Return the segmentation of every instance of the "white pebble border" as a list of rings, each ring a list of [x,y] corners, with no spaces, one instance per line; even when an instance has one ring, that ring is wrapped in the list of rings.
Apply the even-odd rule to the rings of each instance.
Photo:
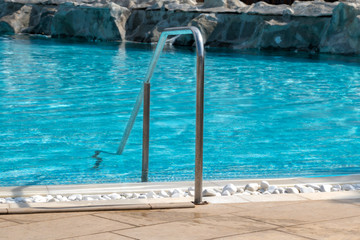
[[[268,181],[263,181],[260,183],[250,183],[241,187],[237,187],[232,184],[228,184],[221,188],[205,188],[203,191],[203,196],[206,197],[240,195],[256,195],[279,194],[291,194],[308,193],[327,192],[350,191],[360,190],[360,183],[356,184],[332,184],[334,185],[326,184],[297,184],[293,186],[281,187],[282,186],[270,185]],[[156,192],[152,191],[145,193],[117,193],[105,194],[91,195],[73,194],[68,196],[60,195],[47,195],[45,196],[37,195],[29,197],[14,197],[0,198],[0,203],[4,204],[17,203],[34,203],[57,202],[82,201],[101,201],[127,199],[143,199],[166,198],[194,197],[194,187],[190,187],[184,191],[184,189],[162,190]]]

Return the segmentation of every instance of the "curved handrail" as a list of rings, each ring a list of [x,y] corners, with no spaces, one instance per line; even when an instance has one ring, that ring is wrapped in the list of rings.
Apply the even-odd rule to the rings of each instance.
[[[196,68],[197,76],[197,80],[202,79],[202,83],[204,80],[204,48],[203,39],[201,34],[198,28],[190,26],[191,27],[180,27],[168,28],[164,29],[160,37],[158,42],[147,72],[144,82],[149,83],[151,79],[155,69],[158,60],[166,42],[167,37],[170,35],[174,35],[193,34],[195,40],[197,53],[197,70]],[[134,122],[142,103],[144,90],[142,86],[138,95],[132,112],[125,129],[123,137],[118,147],[116,154],[122,154],[125,147],[128,139],[130,135]]]
[[[198,28],[190,26],[188,27],[165,28],[160,37],[156,48],[148,69],[144,83],[136,100],[133,110],[126,126],[122,140],[115,154],[119,155],[122,154],[139,110],[143,99],[144,87],[145,84],[149,84],[155,69],[158,60],[169,35],[174,35],[193,34],[195,41],[197,54],[196,75],[197,80],[196,101],[196,129],[195,152],[195,189],[194,204],[202,204],[202,187],[203,165],[203,129],[204,95],[204,45],[202,36]],[[99,165],[102,159],[97,156],[103,151],[96,151],[94,157],[99,161],[94,165]]]

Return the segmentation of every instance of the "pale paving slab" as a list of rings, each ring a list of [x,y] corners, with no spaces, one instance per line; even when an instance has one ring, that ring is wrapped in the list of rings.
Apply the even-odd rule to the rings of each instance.
[[[242,198],[249,202],[267,202],[278,201],[276,202],[283,201],[303,201],[308,200],[299,194],[270,194],[268,195],[241,195],[241,199]]]
[[[359,199],[360,202],[360,191],[342,191],[340,192],[329,192],[309,193],[305,193],[299,194],[303,197],[310,200],[328,200],[333,199],[331,200],[348,199]]]
[[[0,239],[13,240],[24,240],[24,236],[27,240],[47,240],[68,238],[104,232],[117,230],[132,227],[131,225],[126,224],[105,219],[89,215],[84,216],[79,216],[40,222],[25,224],[3,228],[0,228]]]
[[[326,221],[290,227],[283,229],[285,231],[292,234],[298,234],[307,237],[316,239],[337,240],[343,239],[346,240],[360,240],[360,216],[355,216],[357,217],[342,218]]]
[[[238,239],[245,240],[262,240],[260,239],[267,240],[308,240],[310,239],[304,237],[291,234],[275,230],[267,230],[263,231],[260,231],[238,235],[235,235],[227,237],[217,238],[217,240],[240,240]]]
[[[156,240],[160,239],[175,240],[179,239],[180,240],[188,239],[197,240],[217,238],[234,234],[238,234],[244,232],[241,229],[222,226],[217,225],[217,226],[198,223],[196,222],[169,222],[171,223],[159,224],[150,226],[138,227],[133,229],[129,229],[117,231],[114,232],[122,235],[144,240]]]
[[[12,226],[18,225],[18,223],[13,221],[9,221],[1,219],[0,220],[0,228],[2,228]]]
[[[179,209],[176,213],[172,211],[164,210],[149,210],[129,211],[119,212],[115,211],[94,213],[96,214],[93,215],[108,219],[125,223],[135,226],[144,226],[164,223],[169,222],[185,220],[197,219],[206,215],[204,214],[200,215],[191,211],[184,212],[183,209]]]
[[[246,200],[240,196],[238,195],[234,195],[232,196],[225,196],[217,197],[219,196],[211,197],[203,197],[203,201],[208,201],[206,202],[216,204],[225,203],[243,203],[248,202],[250,201]]]
[[[276,203],[271,207],[262,206],[263,204],[260,205],[256,208],[251,208],[252,204],[243,204],[243,207],[248,207],[248,211],[236,212],[234,215],[268,223],[276,224],[280,226],[288,226],[328,220],[342,218],[351,217],[360,215],[360,208],[353,204],[344,204],[334,201],[301,201],[286,205],[276,205]]]
[[[59,213],[55,214],[51,213],[31,214],[12,214],[0,215],[0,219],[7,221],[13,221],[19,223],[27,223],[42,222],[49,221],[57,219],[67,218],[71,217],[82,216],[88,214],[85,212],[66,212],[62,213]]]
[[[247,233],[248,232],[260,231],[270,229],[274,229],[279,227],[276,225],[266,223],[262,222],[256,221],[231,214],[224,214],[222,215],[209,216],[205,217],[191,220],[186,220],[193,223],[197,223],[204,224],[208,226],[213,226],[214,228],[221,227],[227,227],[231,228],[236,229],[237,232]]]
[[[104,233],[103,233],[88,235],[78,237],[63,239],[64,240],[132,240],[135,238],[131,238],[119,235],[114,233],[108,232]]]

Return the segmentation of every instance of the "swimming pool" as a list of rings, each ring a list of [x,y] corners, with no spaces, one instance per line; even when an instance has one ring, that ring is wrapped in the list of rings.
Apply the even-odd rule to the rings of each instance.
[[[98,169],[93,169],[96,159],[91,157],[95,150],[116,151],[152,55],[153,46],[142,44],[95,43],[72,42],[19,36],[21,37],[0,37],[0,182],[0,186],[25,185],[136,182],[141,180],[142,115],[138,116],[123,155],[102,155],[103,160]],[[204,174],[204,179],[263,178],[352,174],[360,172],[360,58],[301,54],[297,53],[279,53],[252,51],[242,52],[222,49],[208,50],[205,62]],[[192,180],[194,175],[195,117],[195,51],[191,49],[168,49],[161,57],[152,80],[151,109],[149,181],[173,181]]]

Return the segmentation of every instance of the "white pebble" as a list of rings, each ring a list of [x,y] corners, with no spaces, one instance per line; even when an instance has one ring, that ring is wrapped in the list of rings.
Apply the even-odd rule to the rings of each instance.
[[[107,195],[103,195],[101,196],[102,200],[112,200],[112,198]]]
[[[6,200],[4,198],[0,198],[0,204],[5,203],[6,203]]]
[[[300,193],[299,192],[299,190],[297,188],[293,187],[289,187],[285,189],[285,193],[296,194]]]
[[[278,190],[280,194],[281,194],[285,193],[285,189],[282,187],[280,187],[276,190]]]
[[[333,192],[341,191],[341,186],[342,185],[337,184],[333,185],[333,187],[331,189],[332,193]]]
[[[163,197],[164,198],[168,198],[169,196],[169,195],[166,191],[162,190],[161,190],[159,194],[159,196]]]
[[[342,184],[342,190],[347,191],[352,191],[356,189],[351,185],[349,184],[344,184],[343,186]]]
[[[235,185],[231,184],[227,184],[227,186],[226,184],[222,190],[222,192],[227,191],[232,195],[237,192],[237,187]]]
[[[25,202],[25,199],[22,197],[17,197],[13,200],[17,203]]]
[[[147,199],[147,196],[143,194],[139,195],[138,199]]]
[[[135,193],[133,193],[131,197],[132,198],[136,199],[139,198],[139,194]]]
[[[308,184],[305,186],[309,187],[313,188],[313,189],[321,191],[320,190],[320,186],[316,184]]]
[[[245,191],[244,188],[240,187],[239,187],[237,192],[239,193],[243,193]]]
[[[177,192],[173,194],[172,193],[171,198],[178,198],[183,197],[183,195]]]
[[[109,197],[113,200],[117,200],[122,199],[121,195],[116,193],[110,193],[112,194],[108,194],[108,198]]]
[[[313,188],[304,186],[305,185],[297,184],[296,183],[295,188],[297,188],[300,193],[315,193],[315,190]]]
[[[247,190],[253,192],[258,190],[259,188],[259,184],[257,183],[250,183],[245,186],[245,190]]]
[[[204,189],[202,193],[202,196],[207,197],[211,197],[216,196],[216,192],[212,189]]]
[[[4,203],[15,203],[15,200],[12,198],[6,198],[5,200],[6,202]]]
[[[262,181],[260,185],[261,189],[267,190],[269,188],[270,184],[266,181]]]
[[[332,186],[333,185],[331,185],[324,184],[320,186],[320,191],[323,192],[331,192]]]
[[[275,193],[273,192],[278,189],[277,186],[273,185],[271,185],[268,187],[268,191],[271,193]]]
[[[174,189],[171,194],[172,198],[174,194],[175,195],[178,197],[183,197],[184,196],[184,192],[182,190],[178,189]]]
[[[189,187],[188,189],[189,193],[191,191],[195,191],[195,187],[191,186],[193,187]]]
[[[152,191],[150,193],[149,191],[146,195],[147,198],[157,198],[158,197],[156,193]]]
[[[221,195],[224,196],[231,196],[231,194],[228,190],[224,190],[226,191],[223,191]]]
[[[267,195],[272,194],[268,191],[263,192],[264,195]]]
[[[83,199],[83,200],[88,201],[93,201],[94,199],[92,197],[88,196],[84,196]],[[62,200],[61,199],[61,201],[62,201]]]

